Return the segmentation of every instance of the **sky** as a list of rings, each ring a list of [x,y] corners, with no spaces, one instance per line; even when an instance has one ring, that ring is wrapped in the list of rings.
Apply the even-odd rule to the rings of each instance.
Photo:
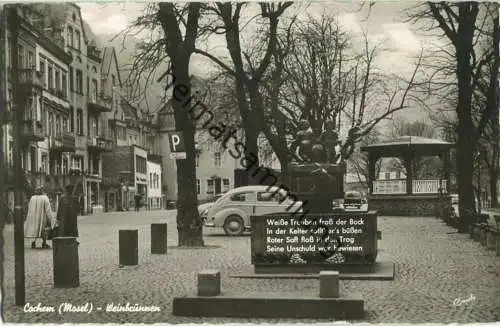
[[[382,42],[383,46],[389,51],[379,58],[379,65],[392,69],[396,72],[412,70],[413,64],[420,51],[422,41],[411,29],[409,25],[404,22],[405,18],[404,10],[410,7],[412,3],[398,2],[377,3],[372,9],[368,17],[367,8],[360,10],[360,3],[332,2],[320,2],[311,4],[302,14],[307,15],[320,15],[323,10],[336,16],[344,29],[356,37],[361,38],[363,32],[367,33],[369,39],[373,44]],[[116,34],[122,31],[143,12],[145,4],[136,2],[119,2],[102,4],[94,3],[78,3],[81,8],[82,16],[89,24],[96,34]],[[209,44],[211,48],[223,48],[223,40],[212,40]]]
[[[330,2],[315,2],[311,4],[304,10],[304,5],[298,4],[289,8],[288,13],[292,14],[296,12],[300,13],[299,18],[305,18],[309,16],[319,16],[323,11],[336,16],[341,27],[351,34],[353,42],[362,45],[363,33],[367,35],[369,42],[381,46],[384,50],[383,54],[378,57],[376,63],[377,67],[392,74],[408,78],[412,73],[424,42],[426,49],[436,43],[436,39],[431,40],[415,34],[416,27],[406,23],[406,12],[415,4],[411,2],[380,2],[371,8],[369,16],[367,6],[361,9],[361,3],[328,1]],[[145,3],[132,2],[102,3],[77,3],[81,8],[82,16],[89,24],[96,35],[115,35],[119,33],[144,12]],[[225,62],[229,63],[224,37],[211,38],[208,42],[196,45],[205,50],[209,50]],[[195,55],[192,60],[191,72],[201,74],[214,69],[213,63],[205,58]],[[254,5],[245,11],[247,17],[251,16],[259,11],[258,7]],[[251,28],[252,24],[249,24],[248,36],[252,33]]]

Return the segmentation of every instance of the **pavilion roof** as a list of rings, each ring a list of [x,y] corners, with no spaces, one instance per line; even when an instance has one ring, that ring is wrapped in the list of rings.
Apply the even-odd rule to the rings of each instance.
[[[379,142],[370,145],[362,146],[361,149],[363,151],[375,151],[390,152],[394,150],[398,150],[419,149],[424,151],[431,150],[429,151],[449,149],[455,145],[452,143],[448,142],[438,139],[427,138],[414,136],[403,136],[397,138]]]

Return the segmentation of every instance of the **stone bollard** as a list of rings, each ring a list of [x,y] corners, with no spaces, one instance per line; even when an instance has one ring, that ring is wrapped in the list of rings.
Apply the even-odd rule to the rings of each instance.
[[[220,295],[221,291],[220,271],[214,270],[205,270],[198,273],[198,285],[197,283],[198,296],[216,296]]]
[[[339,298],[339,271],[321,271],[319,275],[319,279],[320,291],[319,296],[322,298]]]
[[[138,230],[119,230],[119,266],[133,266],[138,265]]]
[[[53,251],[53,265],[54,287],[57,288],[74,288],[80,286],[79,277],[79,266],[78,247],[78,243],[75,237],[56,237],[52,239]]]
[[[495,250],[496,246],[497,231],[495,229],[489,228],[487,229],[486,240],[486,246],[488,250]]]
[[[151,253],[154,254],[166,254],[167,252],[167,224],[165,223],[163,224],[151,224]]]

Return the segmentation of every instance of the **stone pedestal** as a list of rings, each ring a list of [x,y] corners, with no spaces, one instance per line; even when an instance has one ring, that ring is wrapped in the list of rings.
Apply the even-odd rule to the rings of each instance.
[[[133,266],[138,265],[138,230],[119,230],[119,266]]]
[[[479,241],[482,245],[486,246],[487,227],[484,225],[483,224],[480,228],[480,236]]]
[[[476,224],[474,224],[473,227],[473,238],[475,241],[479,241],[480,240],[480,236],[481,230],[480,225]]]
[[[52,240],[53,248],[53,264],[54,286],[56,288],[74,288],[79,286],[79,268],[78,247],[78,243],[75,237],[57,237]]]
[[[322,298],[339,298],[339,271],[321,271],[319,274],[319,288],[320,286],[319,296]]]
[[[487,230],[486,239],[486,246],[488,250],[495,250],[496,248],[496,243],[498,235],[498,231],[494,229],[490,228]]]
[[[332,213],[333,203],[333,199],[340,199],[344,198],[344,176],[346,172],[346,168],[345,164],[303,164],[301,165],[293,164],[288,165],[288,177],[285,184],[289,186],[291,191],[299,200],[303,202],[303,207],[304,211],[314,214],[325,214]]]
[[[206,270],[198,273],[198,296],[216,296],[220,295],[221,291],[220,275],[220,271],[214,270]]]
[[[166,254],[167,252],[167,224],[165,223],[163,224],[151,224],[151,253],[154,254]]]

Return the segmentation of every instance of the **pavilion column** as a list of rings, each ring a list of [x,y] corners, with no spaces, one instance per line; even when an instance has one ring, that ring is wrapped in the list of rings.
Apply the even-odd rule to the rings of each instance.
[[[368,154],[368,177],[369,195],[373,194],[373,183],[375,179],[375,170],[376,162],[378,158],[377,157],[374,153],[370,152]]]
[[[410,150],[409,152],[405,153],[404,160],[406,172],[406,193],[410,196],[413,192],[413,151]]]
[[[446,189],[445,193],[450,193],[450,172],[451,168],[449,151],[447,149],[446,151],[442,153],[443,160],[444,174]]]

